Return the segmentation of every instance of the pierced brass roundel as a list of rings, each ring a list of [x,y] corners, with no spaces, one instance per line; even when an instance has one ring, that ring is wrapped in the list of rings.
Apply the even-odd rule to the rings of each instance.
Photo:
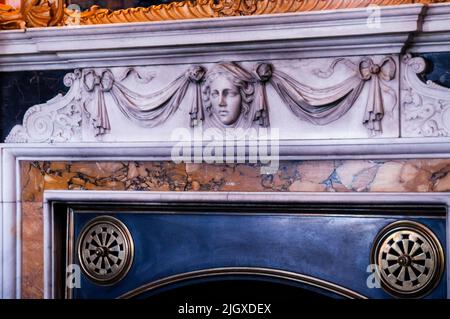
[[[122,279],[128,272],[132,264],[134,253],[134,247],[132,237],[126,226],[119,220],[110,216],[100,216],[90,221],[82,230],[77,244],[78,258],[83,271],[89,279],[98,284],[105,285],[111,285],[116,283]]]
[[[441,244],[432,231],[423,225],[412,221],[399,221],[391,224],[384,228],[375,239],[372,254],[372,263],[376,263],[381,283],[383,288],[393,296],[415,298],[423,296],[430,292],[437,284],[442,275],[444,267],[444,256]]]

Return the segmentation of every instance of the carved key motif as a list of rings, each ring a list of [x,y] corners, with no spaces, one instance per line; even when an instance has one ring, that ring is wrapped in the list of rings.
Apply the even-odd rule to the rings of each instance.
[[[360,121],[372,135],[382,133],[382,122],[386,106],[383,96],[390,93],[396,106],[396,95],[387,83],[395,78],[396,66],[393,57],[385,57],[378,64],[368,57],[363,57],[357,64],[345,58],[335,59],[327,70],[317,70],[313,72],[323,79],[331,77],[337,64],[341,63],[351,70],[346,78],[328,87],[316,88],[300,82],[291,75],[276,69],[273,64],[264,62],[254,64],[250,70],[235,62],[224,62],[218,63],[209,68],[199,65],[192,66],[168,84],[158,90],[151,90],[154,74],[146,74],[134,68],[126,68],[119,72],[108,69],[82,69],[66,75],[65,83],[72,88],[64,97],[58,96],[44,104],[30,108],[25,115],[24,124],[14,127],[7,138],[6,142],[60,142],[81,139],[80,129],[83,118],[90,123],[97,137],[109,134],[113,129],[110,119],[111,108],[118,108],[123,117],[139,126],[151,128],[165,123],[179,110],[182,103],[190,103],[189,112],[184,114],[189,118],[191,127],[203,125],[221,130],[231,128],[270,127],[270,112],[278,112],[269,103],[267,95],[267,87],[271,87],[295,117],[318,126],[324,126],[338,120],[346,114],[359,98],[363,89],[367,87],[364,117]],[[146,85],[145,93],[134,90],[123,82],[133,75],[133,81]]]

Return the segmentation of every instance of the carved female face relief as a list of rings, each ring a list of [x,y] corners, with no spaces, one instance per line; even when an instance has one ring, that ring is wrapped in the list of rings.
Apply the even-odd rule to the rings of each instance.
[[[255,116],[255,111],[252,104],[254,98],[255,88],[252,81],[253,79],[251,74],[237,64],[232,62],[221,62],[216,65],[207,72],[202,87],[203,101],[203,105],[207,115],[205,119],[205,124],[209,127],[220,128],[247,128],[251,127]]]
[[[221,122],[226,125],[230,125],[236,122],[239,117],[241,113],[242,100],[239,88],[235,85],[234,85],[230,79],[223,75],[220,75],[211,81],[210,88],[210,99],[213,113],[217,118]]]

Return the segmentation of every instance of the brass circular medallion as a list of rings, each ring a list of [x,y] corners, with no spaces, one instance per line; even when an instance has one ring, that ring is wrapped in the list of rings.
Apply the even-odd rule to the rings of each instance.
[[[117,219],[110,216],[100,216],[90,221],[82,230],[79,237],[77,246],[78,258],[83,271],[89,279],[98,284],[105,285],[111,285],[116,283],[122,279],[128,272],[131,266],[134,255],[134,244],[130,233],[125,225]]]
[[[432,290],[437,284],[442,275],[444,267],[444,256],[442,247],[436,236],[426,227],[422,224],[410,221],[401,221],[390,224],[381,231],[375,240],[372,252],[372,263],[376,264],[379,277],[383,288],[390,294],[396,297],[416,298],[424,296]]]

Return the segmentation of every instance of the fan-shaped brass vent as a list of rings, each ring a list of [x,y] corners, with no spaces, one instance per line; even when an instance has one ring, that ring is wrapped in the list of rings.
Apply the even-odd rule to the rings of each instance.
[[[423,296],[431,291],[436,285],[441,277],[444,267],[444,259],[443,250],[438,239],[428,228],[421,224],[410,221],[399,221],[389,225],[382,230],[374,241],[372,256],[372,262],[378,266],[378,274],[380,278],[382,286],[387,292],[397,297],[407,297],[414,298]]]
[[[119,220],[110,216],[100,216],[90,221],[82,230],[77,244],[78,258],[84,273],[93,281],[98,284],[107,285],[115,284],[123,278],[128,272],[132,264],[134,253],[134,247],[132,237],[126,226]]]

